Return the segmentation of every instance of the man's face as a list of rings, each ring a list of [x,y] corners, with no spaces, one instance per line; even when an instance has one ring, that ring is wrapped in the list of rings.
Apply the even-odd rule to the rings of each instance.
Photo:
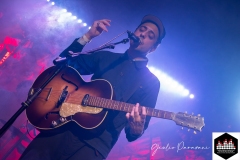
[[[155,50],[157,46],[155,45],[158,39],[159,33],[157,26],[155,24],[148,22],[146,22],[139,26],[134,33],[136,36],[140,38],[141,42],[141,43],[137,48],[131,40],[131,46],[129,47],[133,48],[131,47],[136,48],[133,50],[135,50],[146,55],[147,54]]]

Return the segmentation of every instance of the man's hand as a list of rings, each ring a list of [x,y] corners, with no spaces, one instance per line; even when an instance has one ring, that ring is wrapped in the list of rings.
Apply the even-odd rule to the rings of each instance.
[[[144,129],[145,122],[146,116],[146,108],[144,107],[142,107],[142,111],[140,114],[139,109],[139,103],[137,103],[136,106],[134,106],[131,112],[126,114],[126,118],[128,119],[128,122],[130,126],[130,134],[135,135],[141,135],[143,133]]]
[[[95,21],[94,22],[90,29],[85,35],[88,39],[88,40],[92,40],[95,37],[99,35],[104,31],[108,32],[107,26],[111,26],[110,25],[111,20],[107,19],[104,19]]]

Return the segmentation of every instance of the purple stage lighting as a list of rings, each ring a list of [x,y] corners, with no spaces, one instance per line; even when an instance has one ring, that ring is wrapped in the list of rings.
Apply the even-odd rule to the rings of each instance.
[[[194,95],[192,94],[189,96],[190,92],[189,90],[184,87],[184,86],[180,84],[175,80],[169,76],[165,73],[153,67],[148,67],[151,72],[161,81],[161,86],[162,90],[168,92],[172,92],[179,95],[186,97],[188,96],[191,98],[192,97],[194,97]]]

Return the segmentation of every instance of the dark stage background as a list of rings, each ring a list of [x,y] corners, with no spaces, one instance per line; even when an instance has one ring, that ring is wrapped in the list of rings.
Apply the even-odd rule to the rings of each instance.
[[[196,135],[186,129],[182,130],[174,122],[156,118],[152,118],[149,127],[143,136],[135,142],[128,143],[123,132],[107,160],[210,160],[212,156],[212,132],[240,132],[239,122],[240,102],[240,0],[234,0],[133,0],[55,0],[55,6],[44,0],[0,0],[0,127],[19,109],[21,102],[25,101],[27,93],[33,82],[41,72],[52,65],[52,60],[76,38],[84,34],[95,20],[107,18],[112,20],[109,31],[96,38],[86,46],[85,50],[97,47],[122,32],[128,30],[133,31],[145,14],[153,14],[161,18],[165,26],[167,34],[159,48],[154,53],[149,55],[149,65],[161,70],[185,86],[195,95],[194,99],[177,95],[171,92],[160,91],[156,108],[173,112],[186,111],[202,115],[205,119],[205,126],[202,131]],[[32,139],[39,132],[27,123],[25,113],[22,113],[10,129],[0,140],[0,159],[18,159],[21,154]],[[88,24],[86,27],[75,21],[59,22],[56,18],[64,7]],[[184,143],[185,147],[196,146],[205,147],[205,149],[170,149],[166,146],[175,147]],[[116,46],[115,52],[124,52],[129,44]],[[155,152],[153,148],[156,144],[169,149],[160,149]],[[128,37],[124,34],[119,40]]]

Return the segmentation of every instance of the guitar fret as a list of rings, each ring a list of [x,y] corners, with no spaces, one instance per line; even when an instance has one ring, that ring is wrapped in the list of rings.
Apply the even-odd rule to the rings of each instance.
[[[123,111],[127,112],[131,112],[133,108],[136,105],[132,104],[129,104],[124,102],[118,101],[113,100],[100,97],[98,97],[90,96],[88,100],[88,105],[98,107],[106,108],[110,109]],[[168,119],[172,120],[172,113],[170,112],[160,110],[152,108],[150,108],[146,107],[146,115],[150,116],[155,117],[161,118]],[[140,106],[139,108],[139,112],[143,111],[142,110],[142,107],[144,107],[144,106]]]
[[[118,100],[117,102],[117,110],[119,110],[119,104],[120,104]]]
[[[101,107],[104,107],[104,103],[103,98],[100,99],[101,103]]]
[[[95,97],[95,105],[93,106],[99,106],[99,97]]]
[[[96,106],[101,106],[101,99],[102,98],[98,97],[96,99]]]
[[[101,102],[101,97],[98,97],[97,100],[98,107],[99,105],[101,108],[102,104],[101,106],[102,100]]]
[[[107,104],[106,106],[107,102],[107,99],[103,99],[104,103],[104,108],[107,108]]]
[[[110,110],[112,108],[113,100],[108,101],[110,102],[109,106]]]
[[[119,102],[115,101],[114,108],[116,111],[118,108],[118,103]]]
[[[92,103],[92,97],[89,97],[87,105],[91,105]]]
[[[102,98],[98,97],[96,99],[96,106],[101,106],[101,99]]]
[[[121,102],[120,105],[120,110],[122,110],[122,106],[123,102]]]
[[[124,111],[127,111],[126,106],[126,102],[124,105]]]
[[[113,109],[114,103],[114,101],[112,101],[111,109]]]
[[[93,106],[94,105],[94,101],[95,97],[92,97],[92,101],[91,105]]]
[[[111,108],[109,106],[110,100],[107,100],[107,108]]]
[[[97,99],[96,101],[97,97],[94,97],[94,101],[93,106],[97,106],[96,105]]]
[[[113,101],[113,105],[112,107],[114,110],[115,106],[116,101]]]
[[[102,103],[102,107],[105,108],[105,99],[103,98],[101,99]]]
[[[92,105],[93,103],[93,98],[95,97],[89,97],[89,99],[87,105]]]
[[[157,114],[157,110],[155,109],[153,109],[153,115],[156,116]]]

